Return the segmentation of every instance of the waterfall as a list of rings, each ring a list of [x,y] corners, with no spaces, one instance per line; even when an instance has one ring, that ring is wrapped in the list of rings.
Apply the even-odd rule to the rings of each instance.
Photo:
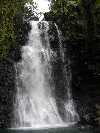
[[[62,125],[66,125],[66,126],[71,122],[75,122],[78,120],[78,116],[74,108],[74,106],[72,98],[70,94],[70,88],[71,87],[65,86],[68,87],[68,94],[65,95],[70,95],[66,101],[63,105],[66,111],[66,122],[64,121],[59,113],[57,103],[54,93],[55,88],[55,84],[52,77],[53,69],[52,63],[57,57],[56,52],[51,49],[49,41],[49,37],[48,33],[49,27],[49,23],[45,21],[38,22],[36,21],[31,21],[30,23],[32,28],[29,34],[29,39],[26,45],[22,47],[22,60],[15,65],[16,69],[16,90],[17,88],[16,94],[16,98],[14,104],[14,117],[12,126],[17,128],[22,127],[36,127],[43,126],[43,127],[47,126]],[[60,33],[58,29],[56,25],[56,29],[58,33],[59,43],[61,45],[60,34]],[[61,46],[59,48],[61,52],[60,52],[63,57],[63,62],[64,60],[63,48],[61,51]],[[67,74],[65,68],[63,72],[66,76]],[[70,79],[66,79],[66,81],[70,81]]]
[[[63,66],[63,75],[65,78],[67,90],[67,95],[66,93],[67,97],[67,98],[64,104],[66,112],[66,121],[69,122],[70,121],[71,122],[75,121],[79,121],[79,117],[75,109],[73,100],[71,90],[71,85],[70,87],[71,83],[70,83],[72,78],[70,64],[71,64],[69,59],[67,59],[67,63],[68,64],[64,65]],[[62,62],[65,63],[65,57],[66,59],[65,54],[64,48],[62,42],[62,34],[57,25],[56,23],[55,26],[57,30],[59,42],[60,55],[62,59]],[[66,69],[66,65],[69,67],[67,68],[69,69]]]

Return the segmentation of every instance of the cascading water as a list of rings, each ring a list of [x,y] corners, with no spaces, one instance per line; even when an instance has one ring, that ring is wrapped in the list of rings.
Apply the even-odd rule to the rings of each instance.
[[[69,85],[71,85],[70,81],[71,83],[71,79],[72,75],[71,77],[71,71],[70,64],[71,64],[69,59],[67,59],[67,63],[68,64],[64,65],[63,66],[63,72],[62,70],[63,74],[63,75],[65,78],[67,90],[67,95],[66,93],[67,97],[67,98],[64,104],[66,112],[66,116],[65,114],[66,118],[66,121],[69,122],[78,121],[79,119],[79,117],[75,110],[75,109],[72,96],[71,90],[71,86]],[[60,55],[63,63],[65,63],[65,58],[66,58],[64,53],[65,53],[62,43],[62,36],[61,32],[56,24],[55,25],[55,26],[57,30],[59,42]],[[69,69],[66,69],[66,65],[69,67],[67,68]]]
[[[56,54],[50,47],[48,33],[49,27],[49,23],[44,21],[40,22],[32,21],[31,24],[32,28],[30,33],[29,34],[29,39],[27,45],[22,47],[22,59],[16,66],[16,86],[17,90],[16,95],[16,99],[14,107],[14,122],[13,126],[17,128],[18,127],[33,127],[33,128],[37,126],[38,128],[41,126],[45,127],[46,126],[63,125],[61,126],[66,125],[71,122],[74,122],[78,120],[78,116],[74,109],[74,105],[69,91],[68,90],[68,95],[70,95],[66,101],[64,105],[64,107],[66,111],[66,118],[67,123],[64,122],[59,113],[57,105],[57,102],[53,94],[53,92],[55,89],[55,83],[53,82],[52,73],[52,68],[51,61],[58,57],[57,56]],[[58,33],[58,37],[60,40],[60,36],[57,28]],[[64,68],[64,74],[66,70]],[[61,50],[62,54],[63,50]],[[68,89],[69,90],[69,86]]]

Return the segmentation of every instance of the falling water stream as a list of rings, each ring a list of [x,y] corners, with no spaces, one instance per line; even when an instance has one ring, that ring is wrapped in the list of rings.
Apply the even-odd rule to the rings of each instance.
[[[26,45],[22,47],[22,60],[18,63],[16,65],[16,88],[17,90],[16,95],[16,99],[14,105],[14,121],[12,125],[12,127],[18,128],[23,127],[21,128],[27,127],[31,127],[33,128],[38,127],[60,126],[66,126],[70,123],[79,121],[78,120],[78,115],[75,110],[74,105],[72,98],[70,89],[70,85],[66,86],[68,91],[67,90],[68,99],[66,99],[66,101],[64,105],[64,107],[66,111],[66,122],[64,121],[59,113],[57,103],[54,93],[55,88],[55,84],[53,81],[52,74],[53,72],[52,67],[53,67],[51,62],[57,58],[56,53],[52,50],[50,46],[48,33],[49,27],[49,22],[43,21],[40,22],[36,21],[31,21],[30,23],[32,28],[29,34],[29,39]],[[61,47],[61,37],[57,25],[55,25],[58,35],[59,43],[59,47],[62,58],[63,63],[64,61],[64,52],[62,48]],[[68,79],[68,74],[66,69],[64,67],[63,74],[64,72],[66,78],[66,82],[70,82],[71,75]]]

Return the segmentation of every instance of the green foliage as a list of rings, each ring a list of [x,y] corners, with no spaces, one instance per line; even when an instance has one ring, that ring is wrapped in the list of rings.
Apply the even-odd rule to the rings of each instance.
[[[27,1],[28,0],[0,0],[0,58],[5,57],[8,53],[11,46],[15,44],[15,40],[16,36],[14,32],[14,24],[13,19],[18,12],[23,13],[24,11],[24,6]]]
[[[70,9],[71,6],[77,6],[77,5],[79,2],[79,0],[55,0],[57,1],[53,1],[51,5],[51,9],[54,13],[58,13],[67,14],[69,9]]]
[[[29,7],[25,6],[24,11],[24,17],[26,20],[37,17],[38,14],[37,14],[35,10],[36,10],[37,6],[37,3],[33,1],[30,0],[30,2],[29,0],[27,4],[28,6]]]
[[[80,9],[80,0],[55,0],[57,1],[52,1],[51,6],[51,16],[53,16],[57,19],[54,20],[59,20],[58,24],[66,37],[67,38],[75,39],[73,38],[79,38],[83,37],[84,28],[83,27],[82,17]]]
[[[98,30],[98,28],[96,28],[98,23],[100,23],[100,10],[99,6],[100,4],[100,0],[88,0],[90,1],[84,0],[52,0],[51,7],[51,11],[48,15],[50,14],[50,18],[51,17],[56,20],[59,21],[58,23],[61,29],[62,30],[66,33],[64,33],[66,37],[66,38],[77,39],[81,38],[85,38],[87,39],[87,43],[90,43],[88,42],[89,40],[93,41],[89,38],[94,38],[96,30]]]
[[[100,6],[100,0],[96,0],[96,5],[99,6]]]

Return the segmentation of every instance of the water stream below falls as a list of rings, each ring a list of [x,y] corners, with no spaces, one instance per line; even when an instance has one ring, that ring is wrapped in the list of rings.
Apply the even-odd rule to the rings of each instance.
[[[56,54],[58,53],[52,49],[50,45],[48,32],[49,30],[49,22],[43,21],[39,22],[35,21],[31,21],[30,23],[32,28],[29,34],[29,39],[26,45],[22,47],[22,60],[18,63],[15,65],[16,71],[16,99],[14,105],[14,118],[12,123],[12,127],[18,128],[23,127],[23,128],[28,127],[33,127],[31,128],[39,127],[43,127],[62,126],[66,125],[66,126],[70,123],[77,122],[79,119],[78,114],[76,113],[70,89],[70,85],[64,86],[65,87],[67,91],[66,96],[66,100],[64,99],[59,98],[59,94],[58,97],[56,91],[58,89],[55,84],[55,76],[53,76],[54,67],[55,66],[51,64],[57,64],[57,59],[61,59],[63,63],[61,64],[60,65],[62,69],[62,74],[64,78],[61,77],[64,83],[64,85],[66,85],[65,82],[69,84],[71,79],[70,75],[69,78],[66,70],[63,64],[64,64],[64,52],[62,47],[61,46],[60,33],[57,27],[58,26],[55,26],[59,41],[56,45],[60,44],[58,49],[60,54]],[[63,90],[63,85],[61,89],[59,90]],[[57,76],[57,71],[56,74]],[[57,106],[60,105],[62,106]],[[65,118],[62,117],[64,116]]]

